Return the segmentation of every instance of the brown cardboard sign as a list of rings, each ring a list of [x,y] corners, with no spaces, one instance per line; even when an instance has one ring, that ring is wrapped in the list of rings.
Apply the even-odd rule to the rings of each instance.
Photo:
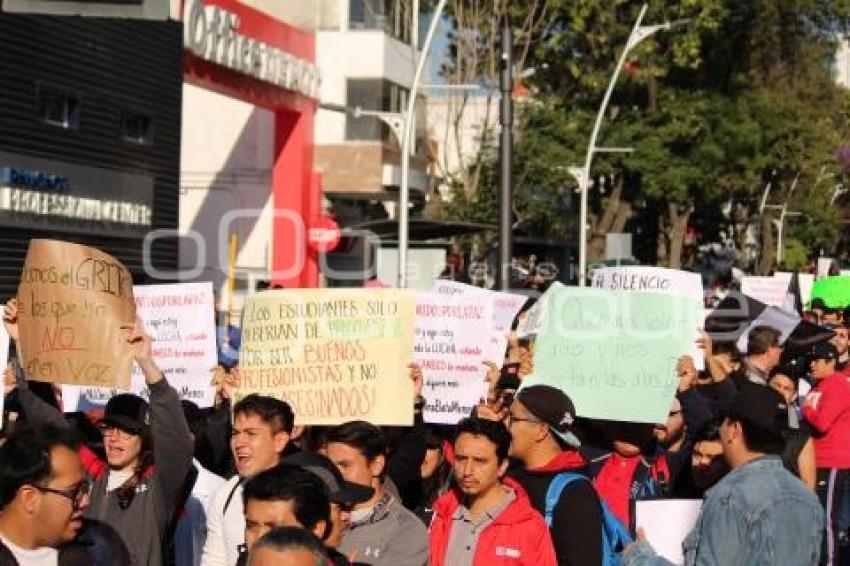
[[[135,323],[136,316],[131,274],[117,259],[96,249],[81,245],[53,240],[35,239],[30,242],[18,290],[20,339],[19,350],[27,379],[69,384],[107,386],[129,389],[133,353],[122,338],[121,326]]]

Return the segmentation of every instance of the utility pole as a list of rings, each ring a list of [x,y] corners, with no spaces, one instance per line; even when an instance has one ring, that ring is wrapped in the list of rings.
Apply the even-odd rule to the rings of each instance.
[[[512,31],[506,17],[501,32],[500,59],[501,63],[500,80],[501,99],[500,104],[500,125],[501,129],[500,142],[501,187],[500,210],[500,253],[499,270],[497,276],[498,286],[503,290],[509,290],[511,283],[512,248],[512,196],[513,120],[513,102],[512,98],[513,82]]]

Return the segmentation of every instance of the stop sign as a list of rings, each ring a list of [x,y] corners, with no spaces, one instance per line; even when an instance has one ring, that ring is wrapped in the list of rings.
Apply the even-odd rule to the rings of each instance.
[[[338,244],[340,239],[340,229],[335,220],[327,216],[320,216],[313,221],[308,231],[308,241],[310,246],[315,252],[326,253],[334,250]]]

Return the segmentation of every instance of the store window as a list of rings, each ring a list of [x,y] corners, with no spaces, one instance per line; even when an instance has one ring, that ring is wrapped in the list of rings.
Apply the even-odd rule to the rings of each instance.
[[[154,122],[152,116],[141,113],[130,111],[123,111],[121,122],[122,138],[126,141],[136,144],[148,146],[153,144],[154,128]]]
[[[38,90],[38,117],[44,122],[51,125],[72,130],[78,130],[81,104],[78,96],[53,87],[40,86]]]
[[[412,13],[412,0],[350,0],[349,7],[349,29],[382,30],[393,37],[405,43],[410,43],[411,39]]]
[[[348,79],[347,84],[347,93],[346,106],[352,110],[358,107],[362,110],[401,113],[406,112],[410,90],[384,79]],[[369,116],[356,117],[352,114],[348,114],[346,120],[346,141],[379,141],[398,147],[398,140],[388,126],[377,117]],[[418,97],[415,109],[416,132],[415,136],[416,152],[423,147],[426,129],[425,102],[424,97]]]

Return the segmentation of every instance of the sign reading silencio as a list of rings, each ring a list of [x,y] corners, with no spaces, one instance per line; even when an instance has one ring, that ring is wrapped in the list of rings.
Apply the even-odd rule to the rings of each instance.
[[[152,225],[153,178],[149,175],[104,169],[0,151],[0,224],[4,225],[69,232],[99,233],[109,235],[144,235]]]
[[[255,77],[260,80],[304,95],[311,98],[317,98],[321,79],[318,67],[307,61],[298,58],[266,43],[238,33],[241,22],[237,15],[218,6],[205,6],[201,0],[190,0],[186,5],[184,17],[184,46],[200,58]]]

